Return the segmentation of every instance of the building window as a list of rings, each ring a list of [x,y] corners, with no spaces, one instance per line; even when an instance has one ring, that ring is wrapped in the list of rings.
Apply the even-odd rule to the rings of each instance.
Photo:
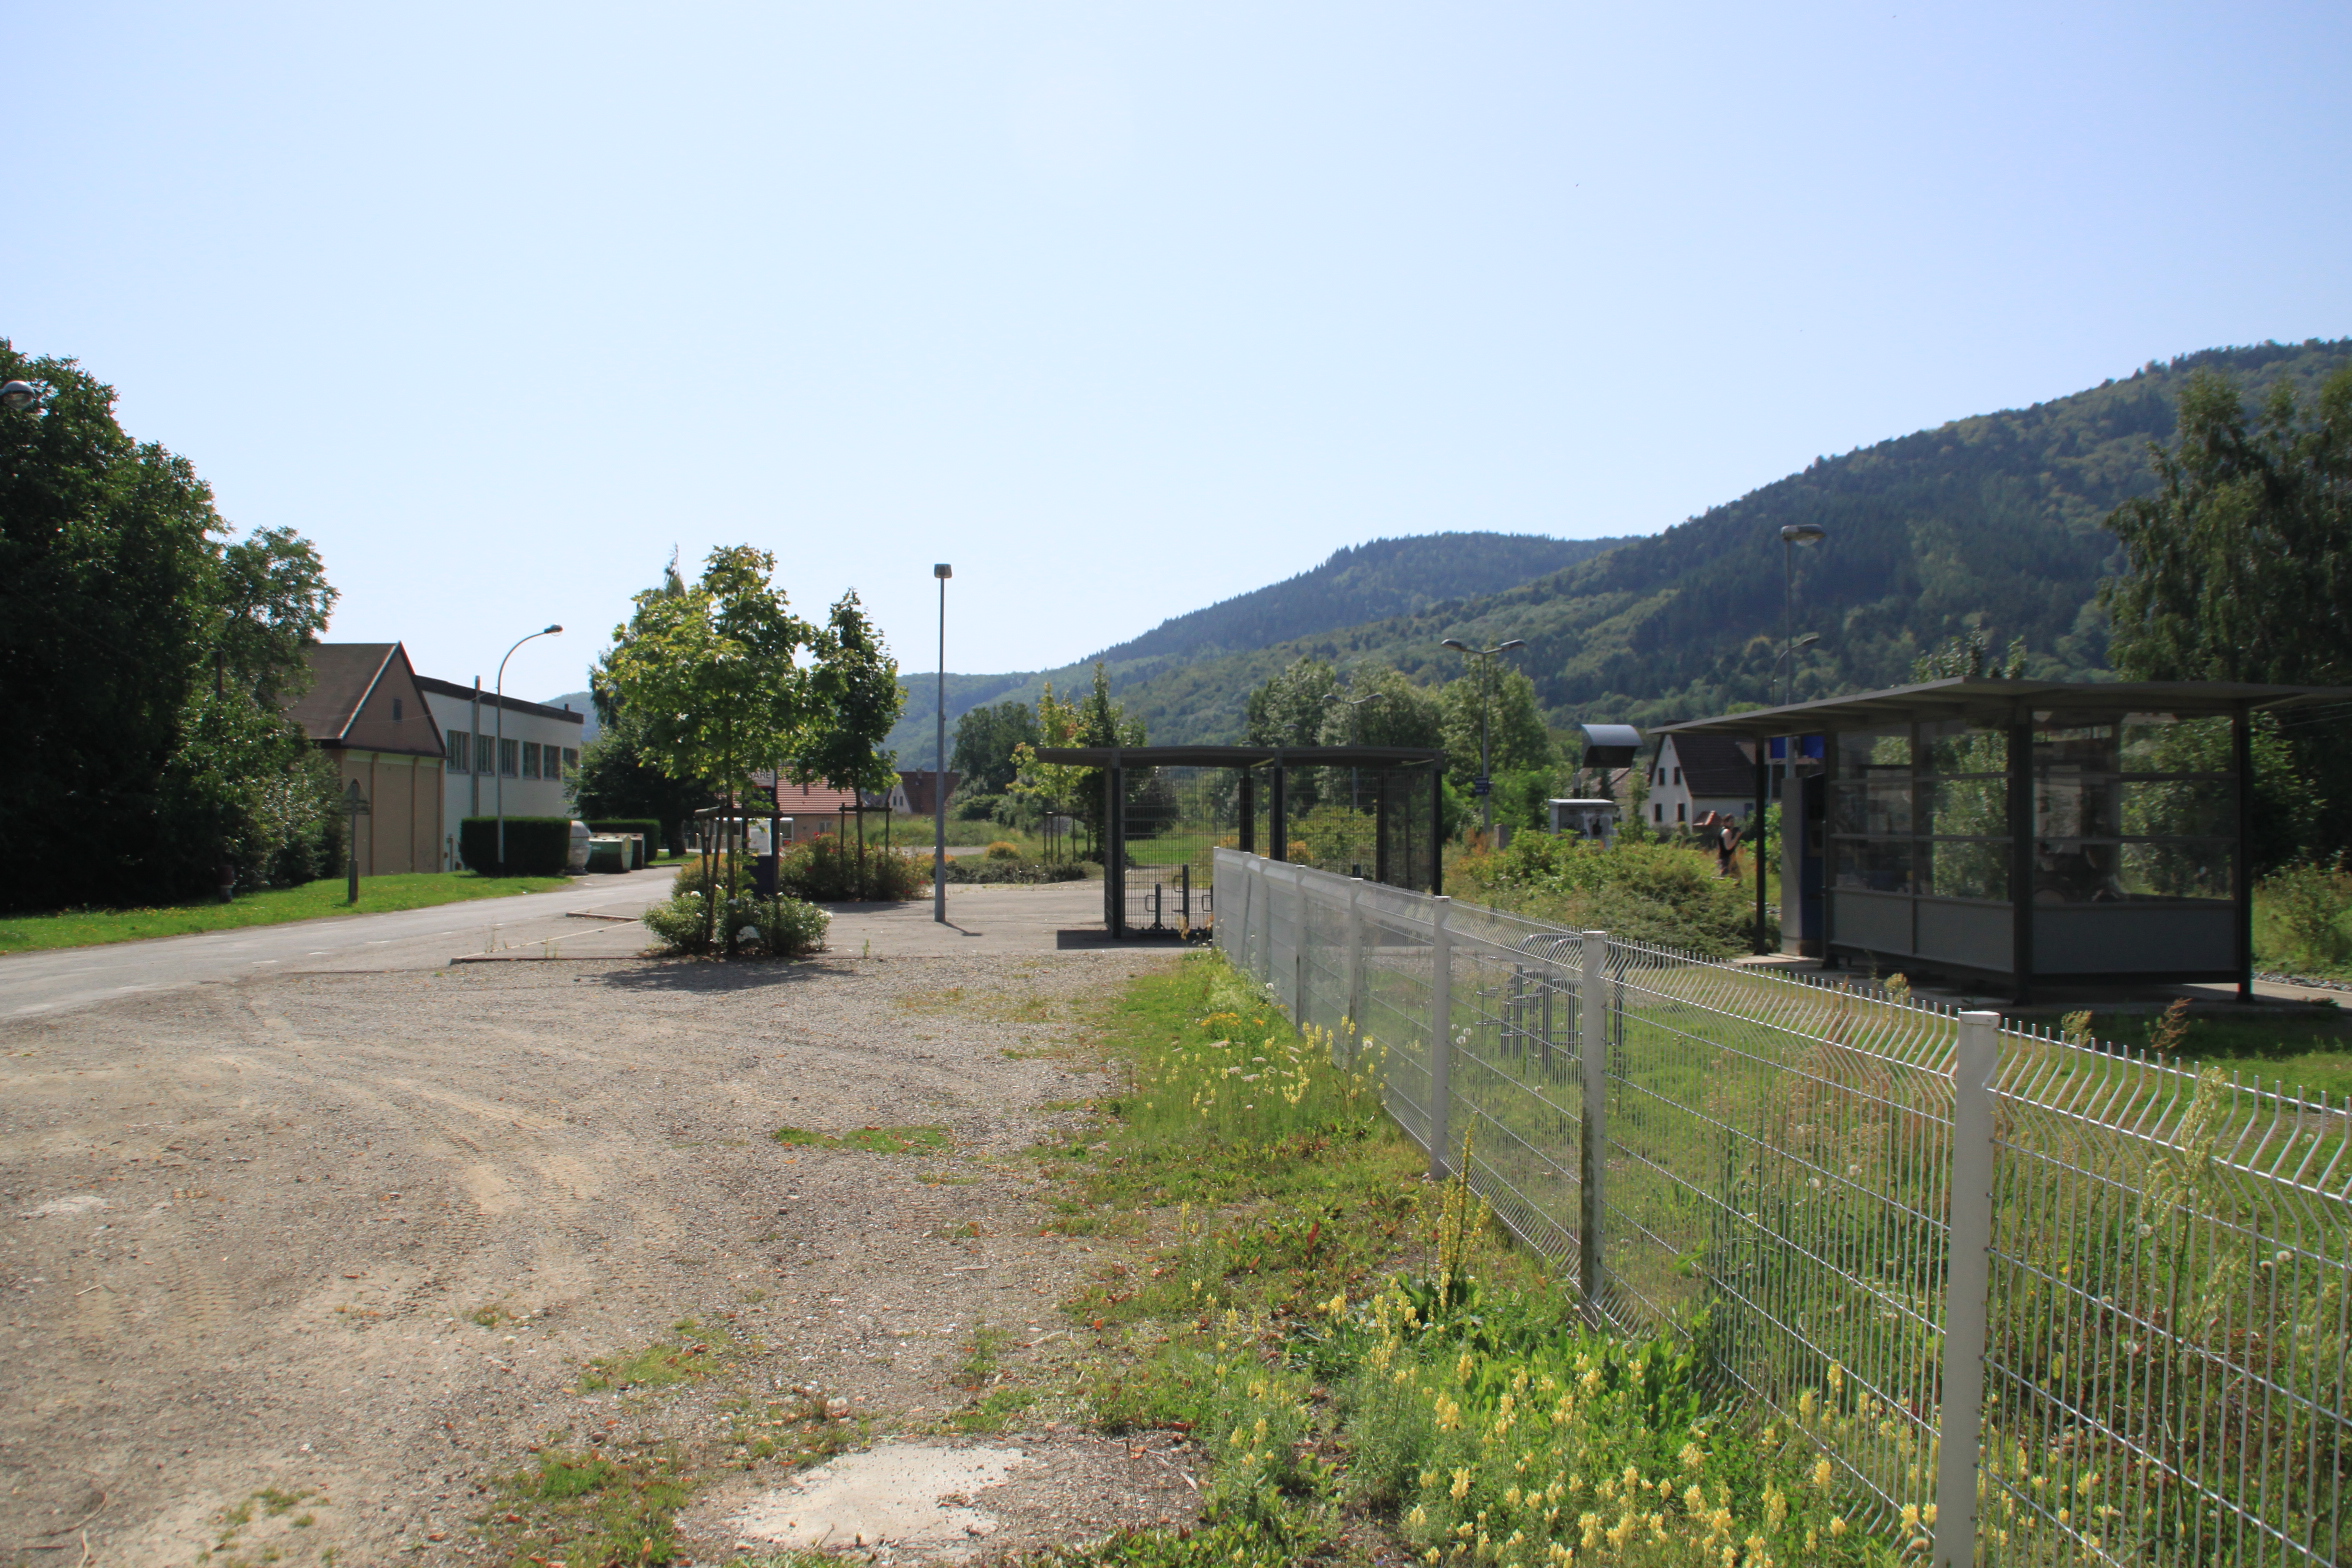
[[[1663,820],[1663,804],[1653,804],[1653,817],[1654,823],[1662,824]]]
[[[1687,803],[1677,803],[1677,825],[1687,824]]]
[[[562,759],[564,771],[568,775],[576,771],[579,765],[579,751],[574,748],[562,748]]]
[[[542,749],[542,764],[543,776],[550,780],[560,780],[564,775],[561,749],[553,745],[545,745]]]
[[[516,740],[503,740],[499,741],[499,772],[505,777],[517,777],[518,773],[520,742]]]
[[[541,747],[539,743],[524,742],[522,748],[522,777],[535,779],[541,776]]]
[[[392,717],[394,722],[402,721],[404,714],[403,699],[396,696],[392,700]]]
[[[1679,766],[1674,769],[1673,776],[1673,783],[1678,787],[1682,785],[1683,781],[1683,769]]]
[[[484,736],[477,734],[473,750],[474,769],[476,773],[490,773],[494,767],[493,746],[494,736]]]
[[[465,773],[471,769],[470,745],[471,737],[468,732],[450,731],[446,735],[447,743],[446,770],[452,773]]]

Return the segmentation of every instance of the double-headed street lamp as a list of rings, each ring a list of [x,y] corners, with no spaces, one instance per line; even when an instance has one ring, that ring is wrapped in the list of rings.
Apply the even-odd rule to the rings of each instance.
[[[503,875],[506,863],[504,845],[503,782],[505,775],[503,745],[503,675],[507,662],[515,651],[525,643],[538,637],[563,633],[564,628],[559,624],[552,624],[539,631],[525,636],[509,648],[498,669],[495,691],[495,744],[493,754],[495,773],[496,849],[499,874]],[[478,747],[478,731],[474,743]]]
[[[1475,649],[1457,639],[1444,639],[1442,646],[1479,661],[1481,713],[1481,767],[1477,787],[1483,803],[1482,829],[1491,838],[1493,823],[1489,731],[1490,682],[1488,675],[1496,655],[1525,647],[1525,639],[1512,639],[1483,650]]]
[[[1784,647],[1782,658],[1788,662],[1787,674],[1783,677],[1782,706],[1793,702],[1794,655],[1799,646],[1793,635],[1793,564],[1795,547],[1816,545],[1826,537],[1826,530],[1814,523],[1784,525],[1778,532],[1784,547]],[[1816,634],[1805,639],[1808,644],[1819,639]]]

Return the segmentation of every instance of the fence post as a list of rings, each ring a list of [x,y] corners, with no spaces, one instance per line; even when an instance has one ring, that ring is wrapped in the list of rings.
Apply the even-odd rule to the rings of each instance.
[[[1948,1257],[1932,1568],[1971,1568],[1974,1562],[1988,1309],[1996,1149],[1992,1085],[2000,1054],[1999,1014],[1990,1010],[1960,1013],[1953,1081],[1952,1149],[1949,1188]]]
[[[1430,1026],[1431,1054],[1428,1158],[1430,1180],[1441,1183],[1450,1175],[1447,1164],[1450,1105],[1450,1070],[1453,1042],[1450,1019],[1452,941],[1447,922],[1452,900],[1439,895],[1431,900],[1432,989]]]
[[[1607,1053],[1606,963],[1608,942],[1605,931],[1587,931],[1582,934],[1582,970],[1579,988],[1578,1047],[1581,1085],[1579,1155],[1580,1208],[1579,1221],[1579,1294],[1586,1320],[1596,1326],[1606,1325],[1602,1303],[1605,1285],[1603,1254],[1605,1213]]]
[[[1360,903],[1363,883],[1361,877],[1350,879],[1344,940],[1346,948],[1344,989],[1341,1010],[1348,1026],[1334,1035],[1335,1054],[1341,1048],[1340,1033],[1349,1035],[1344,1047],[1351,1065],[1355,1054],[1355,1042],[1361,1038],[1363,1026],[1361,997],[1364,962]]]

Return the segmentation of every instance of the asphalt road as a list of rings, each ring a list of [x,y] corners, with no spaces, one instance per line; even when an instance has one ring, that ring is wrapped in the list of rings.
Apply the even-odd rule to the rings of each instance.
[[[48,1014],[137,993],[173,990],[265,973],[383,971],[444,966],[458,955],[539,947],[552,952],[599,933],[609,942],[617,919],[631,919],[665,895],[676,870],[672,867],[586,878],[560,891],[459,903],[391,913],[322,919],[166,938],[0,956],[0,1018]]]

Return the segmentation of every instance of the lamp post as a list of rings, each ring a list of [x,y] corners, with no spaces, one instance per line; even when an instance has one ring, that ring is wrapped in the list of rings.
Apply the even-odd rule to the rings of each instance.
[[[0,407],[12,412],[28,412],[37,408],[40,401],[40,390],[34,384],[19,380],[12,380],[0,385]]]
[[[1381,699],[1386,694],[1378,690],[1361,696],[1340,699],[1350,709],[1348,732],[1350,746],[1360,744],[1358,712],[1362,705]],[[1360,792],[1359,767],[1351,763],[1351,811],[1360,810]]]
[[[934,904],[934,922],[945,923],[945,794],[944,639],[945,585],[952,576],[952,566],[946,562],[934,565],[934,575],[939,585],[939,630],[936,699],[936,721],[934,791],[935,809]]]
[[[492,759],[495,770],[496,853],[499,876],[505,874],[503,793],[503,675],[506,664],[516,650],[525,643],[541,636],[560,634],[564,628],[559,624],[552,624],[539,631],[525,636],[512,645],[501,661],[496,679],[495,695],[495,742]]]
[[[1482,830],[1491,840],[1493,821],[1489,735],[1489,708],[1490,682],[1488,676],[1494,657],[1504,652],[1525,647],[1524,639],[1512,639],[1483,650],[1474,649],[1456,639],[1447,639],[1440,645],[1479,661],[1481,713],[1481,765],[1478,789],[1482,802]]]
[[[1826,537],[1826,530],[1817,524],[1787,524],[1778,531],[1784,546],[1784,659],[1788,661],[1788,670],[1783,678],[1782,705],[1788,705],[1793,699],[1794,654],[1798,647],[1793,638],[1793,562],[1795,547],[1816,545]],[[1816,635],[1807,642],[1818,640]]]

